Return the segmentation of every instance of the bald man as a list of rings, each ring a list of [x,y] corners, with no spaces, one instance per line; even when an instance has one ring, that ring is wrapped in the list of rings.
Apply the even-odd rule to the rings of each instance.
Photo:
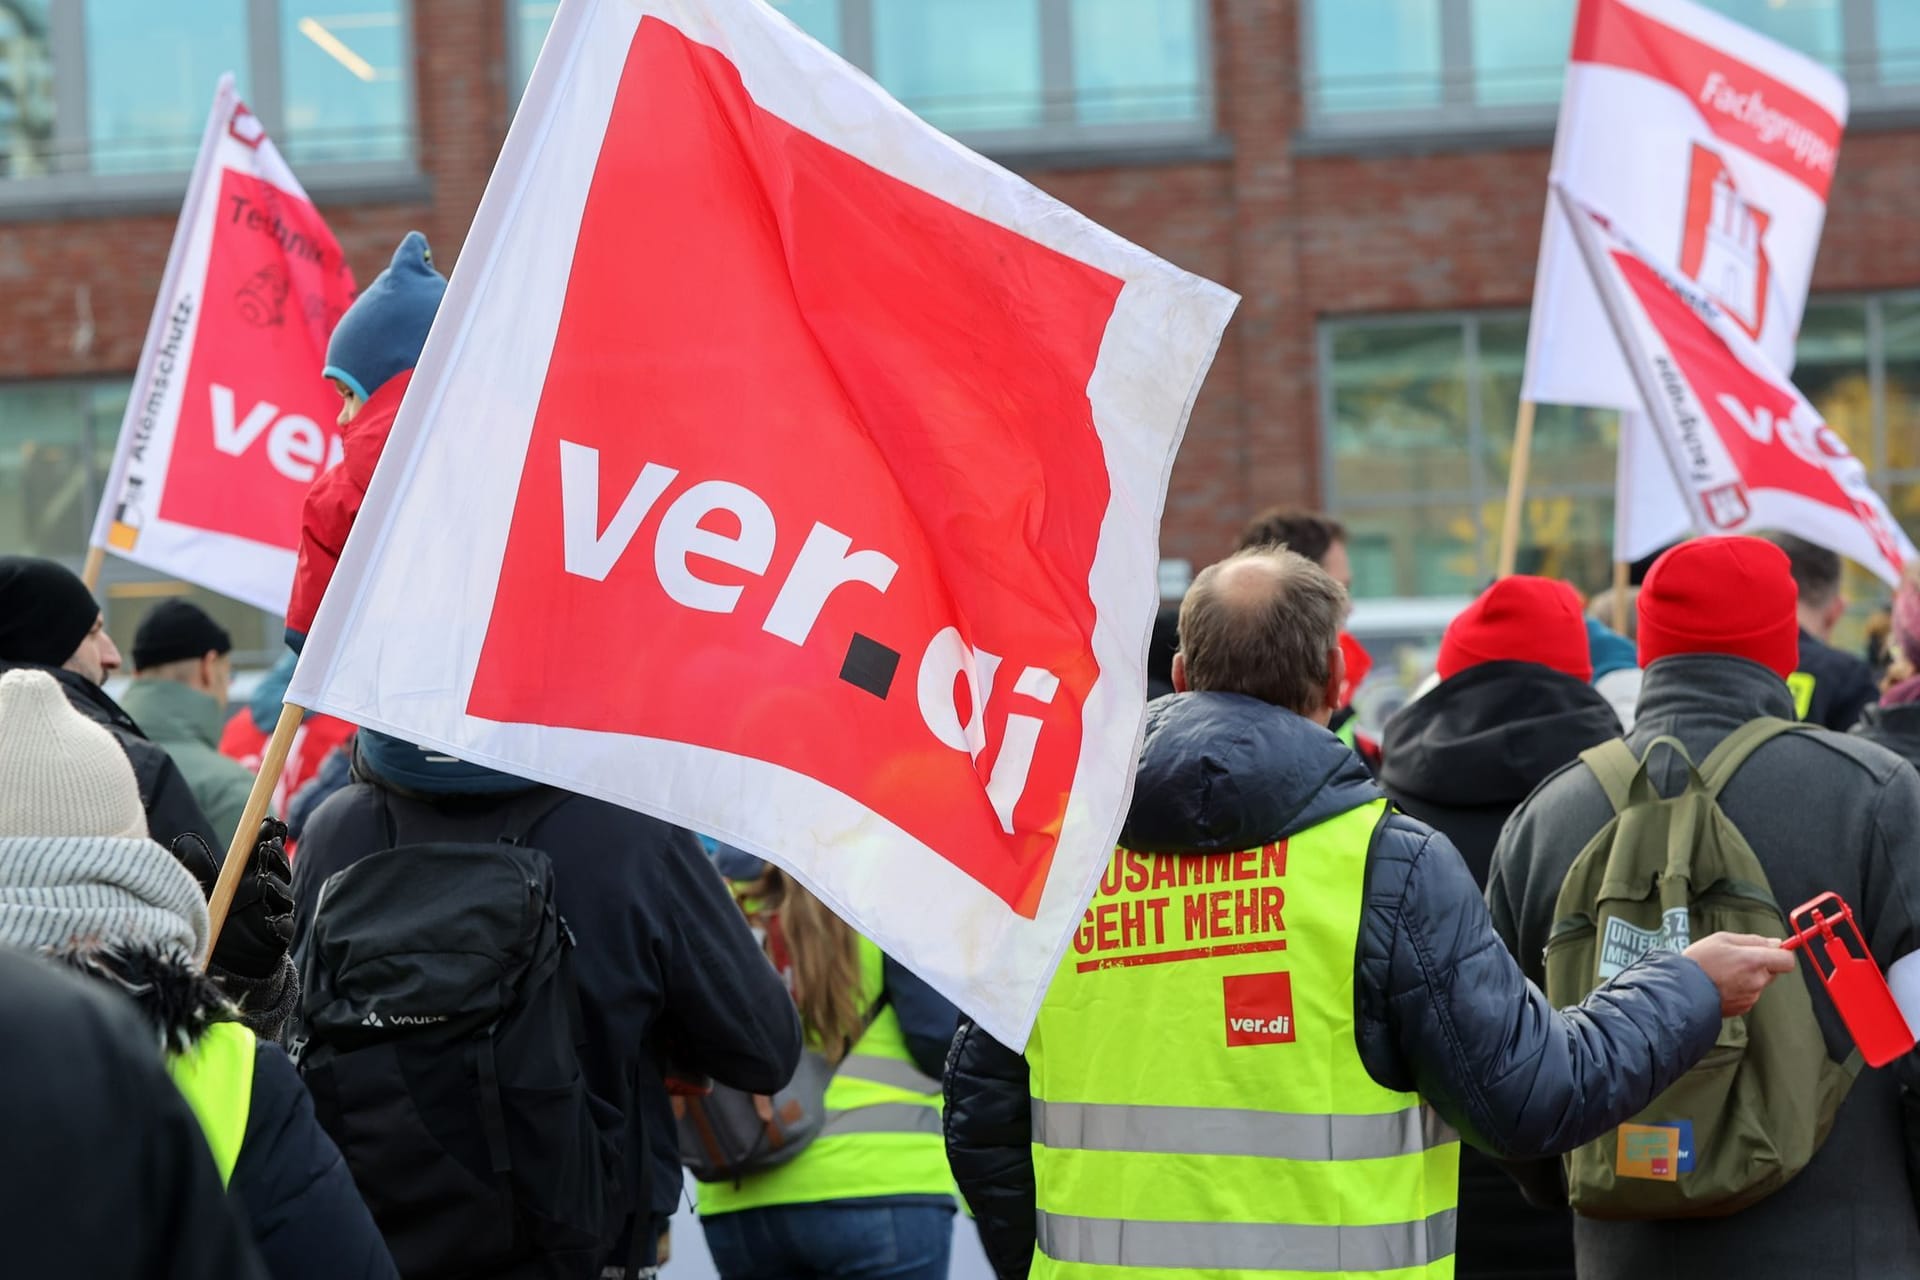
[[[1497,940],[1476,882],[1446,837],[1391,809],[1361,761],[1325,727],[1345,678],[1338,635],[1348,596],[1327,570],[1291,551],[1254,547],[1201,572],[1183,603],[1171,696],[1152,704],[1130,813],[1117,850],[1044,1002],[1024,1057],[964,1023],[948,1063],[946,1128],[950,1159],[999,1276],[1062,1276],[1100,1265],[1254,1276],[1280,1268],[1338,1274],[1453,1275],[1460,1138],[1503,1157],[1545,1157],[1574,1149],[1632,1117],[1713,1047],[1722,1017],[1744,1013],[1793,957],[1763,940],[1714,935],[1682,953],[1651,953],[1574,1008],[1556,1011]]]

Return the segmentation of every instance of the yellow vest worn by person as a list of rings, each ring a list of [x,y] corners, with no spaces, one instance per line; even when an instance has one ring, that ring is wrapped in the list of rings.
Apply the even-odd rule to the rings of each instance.
[[[826,1122],[818,1137],[789,1163],[733,1183],[701,1183],[697,1189],[698,1208],[703,1217],[774,1206],[905,1195],[951,1196],[955,1190],[946,1160],[940,1118],[942,1100],[940,1083],[922,1074],[913,1061],[895,1011],[885,1006],[838,1067],[825,1094]],[[884,987],[884,958],[879,948],[863,937],[858,939],[861,985],[858,1007],[870,1010]],[[810,1039],[807,1052],[817,1052],[818,1044]]]
[[[200,1123],[224,1185],[229,1183],[242,1146],[250,1109],[257,1043],[253,1032],[236,1022],[218,1022],[210,1026],[187,1052],[171,1055],[168,1064],[171,1076]]]
[[[1410,1280],[1453,1276],[1459,1140],[1416,1095],[1383,1089],[1367,1074],[1355,1041],[1355,961],[1368,850],[1386,805],[1376,801],[1280,842],[1241,852],[1173,857],[1118,851],[1047,995],[1028,1047],[1037,1205],[1034,1280],[1112,1280],[1130,1273],[1155,1280],[1353,1276]]]

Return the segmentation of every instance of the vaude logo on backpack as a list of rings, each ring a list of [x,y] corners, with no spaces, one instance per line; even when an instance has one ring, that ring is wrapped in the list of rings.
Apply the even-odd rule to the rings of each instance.
[[[570,958],[571,938],[553,903],[553,870],[546,853],[520,845],[525,833],[565,794],[545,791],[518,806],[500,843],[421,843],[372,854],[329,878],[320,896],[304,966],[307,1041],[300,1063],[321,1123],[339,1147],[402,1275],[414,1280],[432,1277],[594,1275],[632,1205],[622,1186],[621,1112],[587,1090],[577,1053],[584,1036]],[[397,840],[389,806],[389,837]]]
[[[1614,817],[1576,858],[1560,891],[1545,957],[1547,994],[1556,1007],[1567,1008],[1653,950],[1683,951],[1692,941],[1722,930],[1784,938],[1790,930],[1757,856],[1719,806],[1719,794],[1749,756],[1766,743],[1804,726],[1763,718],[1734,731],[1697,770],[1678,741],[1659,737],[1640,760],[1618,739],[1581,755],[1614,806]],[[1714,1050],[1632,1122],[1571,1154],[1564,1160],[1570,1201],[1579,1213],[1596,1218],[1651,1219],[1731,1214],[1768,1197],[1799,1173],[1822,1144],[1862,1062],[1857,1051],[1844,1065],[1829,1058],[1804,975],[1798,969],[1777,979],[1745,1017],[1725,1019]],[[1671,797],[1661,796],[1648,772],[1660,752],[1670,750],[1686,770],[1686,787]]]

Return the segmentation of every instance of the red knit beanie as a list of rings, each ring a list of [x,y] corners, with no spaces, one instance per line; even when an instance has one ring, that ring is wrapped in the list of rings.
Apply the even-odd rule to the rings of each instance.
[[[1437,672],[1443,680],[1481,663],[1504,660],[1534,662],[1585,682],[1592,679],[1592,659],[1579,597],[1571,586],[1561,581],[1518,574],[1495,582],[1447,627],[1438,655]]]
[[[1668,656],[1687,654],[1729,655],[1752,660],[1786,679],[1798,666],[1797,590],[1786,553],[1770,542],[1752,537],[1706,537],[1681,544],[1660,557],[1648,574],[1638,600],[1638,650],[1642,668]]]

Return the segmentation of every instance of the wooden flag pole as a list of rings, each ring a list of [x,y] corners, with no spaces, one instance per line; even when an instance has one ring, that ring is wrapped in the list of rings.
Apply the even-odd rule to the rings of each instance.
[[[225,859],[209,903],[209,929],[208,962],[257,841],[260,826],[284,769],[294,738],[305,714],[304,708],[286,703],[266,748],[239,825]]]
[[[1629,633],[1630,612],[1628,603],[1629,591],[1630,565],[1623,561],[1615,561],[1613,567],[1612,589],[1613,593],[1613,627],[1616,633],[1624,637]]]
[[[82,581],[90,592],[94,591],[97,587],[104,563],[105,548],[98,546],[90,546],[85,559],[81,575]]]
[[[1523,515],[1535,421],[1535,404],[1531,400],[1521,399],[1518,412],[1497,571],[1498,578],[1510,576],[1516,571],[1521,522]]]

